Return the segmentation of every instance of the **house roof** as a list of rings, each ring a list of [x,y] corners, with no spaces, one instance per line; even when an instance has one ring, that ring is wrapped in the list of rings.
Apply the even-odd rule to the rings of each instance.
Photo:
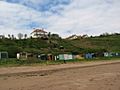
[[[35,32],[47,33],[48,32],[44,31],[44,29],[35,29],[31,34]]]
[[[75,36],[77,38],[79,36],[75,35],[73,35],[66,38],[67,39],[73,39]]]

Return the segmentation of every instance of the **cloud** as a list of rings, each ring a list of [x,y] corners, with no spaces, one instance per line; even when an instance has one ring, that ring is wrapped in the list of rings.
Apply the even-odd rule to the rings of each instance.
[[[119,3],[120,1],[117,0],[113,2],[112,1],[108,3],[108,0],[107,1],[103,0],[99,1],[95,0],[91,0],[88,2],[87,2],[84,0],[74,0],[73,3],[72,3],[62,12],[63,16],[62,18],[57,19],[55,23],[53,22],[55,26],[52,27],[52,29],[55,29],[59,31],[63,30],[64,31],[59,33],[66,35],[65,36],[69,34],[65,33],[65,31],[69,31],[68,30],[72,32],[73,35],[73,33],[78,34],[85,34],[94,35],[98,35],[105,32],[109,32],[111,33],[116,32],[120,32],[120,28],[119,23],[120,25],[119,11],[120,13]],[[80,3],[81,1],[81,5]]]
[[[116,32],[120,32],[120,7],[120,1],[118,0],[88,0],[90,1],[84,0],[3,0],[1,1],[0,2],[0,32],[6,34],[11,32],[17,34],[15,33],[21,32],[25,33],[29,33],[31,32],[33,28],[45,28],[48,32],[52,32],[57,33],[64,37],[74,34],[79,34],[77,35],[83,34],[94,35],[98,35],[105,32],[113,33]],[[4,29],[8,30],[8,32],[5,32]]]
[[[38,12],[34,10],[24,6],[17,4],[13,4],[1,1],[0,4],[0,27],[1,33],[6,33],[4,34],[8,33],[6,34],[10,33],[14,33],[15,34],[16,32],[20,33],[18,32],[25,33],[29,33],[34,27],[38,27],[43,26],[41,25],[45,23],[43,19],[42,17],[41,19],[42,15],[41,12]],[[9,32],[4,32],[4,30],[5,29]]]
[[[55,12],[57,12],[58,8],[54,9],[53,8],[53,7],[61,5],[68,5],[69,4],[71,0],[4,0],[11,3],[15,3],[23,5],[36,10],[44,12],[49,10],[50,11],[54,13]]]

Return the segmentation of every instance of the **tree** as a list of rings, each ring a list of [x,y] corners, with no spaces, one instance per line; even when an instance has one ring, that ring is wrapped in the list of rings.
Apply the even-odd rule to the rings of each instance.
[[[57,34],[51,34],[51,38],[54,39],[60,39],[60,36]]]
[[[49,32],[48,35],[49,39],[51,35],[51,32]]]
[[[27,34],[24,34],[24,38],[27,39]]]
[[[23,38],[23,34],[21,33],[18,34],[18,39],[22,39]]]
[[[111,35],[110,34],[106,32],[107,33],[104,33],[100,35],[102,37],[107,36]]]
[[[12,46],[9,45],[6,49],[5,47],[6,50],[9,54],[9,58],[16,58],[16,54],[22,51],[23,51],[22,48],[14,45]]]
[[[14,39],[15,39],[14,35],[12,34],[11,38]]]
[[[11,35],[9,34],[8,33],[8,38],[11,39]]]

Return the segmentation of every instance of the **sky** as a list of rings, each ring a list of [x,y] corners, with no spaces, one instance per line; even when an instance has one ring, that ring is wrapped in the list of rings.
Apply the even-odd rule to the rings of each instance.
[[[92,35],[100,35],[100,34],[108,32],[109,33],[120,33],[120,0],[0,0],[0,35],[5,35],[12,34],[17,35],[18,33],[29,34],[33,31],[33,28],[45,28],[46,31],[58,34],[63,37],[67,37],[74,34],[81,35],[85,34]]]

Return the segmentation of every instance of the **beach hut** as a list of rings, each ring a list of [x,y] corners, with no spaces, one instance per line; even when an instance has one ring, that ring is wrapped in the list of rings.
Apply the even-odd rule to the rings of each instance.
[[[7,59],[8,57],[8,52],[0,52],[0,59]]]
[[[17,59],[20,60],[29,60],[37,58],[36,57],[36,55],[32,53],[24,52],[19,52],[21,53],[17,53]]]
[[[88,59],[92,59],[94,57],[94,53],[87,53],[86,55],[85,53],[85,58]]]
[[[48,53],[47,58],[49,61],[55,60],[55,59],[54,55],[50,54],[49,55]]]
[[[73,58],[76,59],[84,59],[84,56],[81,54],[77,55],[73,55]]]
[[[50,61],[55,60],[55,56],[51,54],[40,54],[37,56],[39,60],[46,60]]]
[[[72,60],[73,59],[73,55],[71,54],[59,54],[58,58],[59,56],[59,60]]]
[[[39,60],[47,60],[48,59],[46,54],[39,54],[38,57]]]
[[[116,57],[120,56],[120,53],[114,52],[105,52],[104,55],[104,57]]]
[[[104,57],[111,57],[112,56],[110,52],[104,52]]]

